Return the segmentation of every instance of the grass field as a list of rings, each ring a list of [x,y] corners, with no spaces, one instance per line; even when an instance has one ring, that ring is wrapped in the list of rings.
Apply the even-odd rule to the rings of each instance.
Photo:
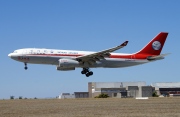
[[[63,116],[72,117],[95,117],[93,116],[100,117],[153,117],[180,117],[180,98],[151,98],[147,100],[125,99],[107,98],[109,99],[29,99],[23,100],[25,99],[19,100],[0,100],[0,117],[65,117]]]

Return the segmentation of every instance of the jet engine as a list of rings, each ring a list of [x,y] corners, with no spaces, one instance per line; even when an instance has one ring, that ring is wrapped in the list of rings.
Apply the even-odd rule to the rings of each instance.
[[[57,70],[66,71],[70,70],[74,70],[76,69],[74,68],[79,66],[79,62],[71,59],[59,59],[59,66],[57,66]]]
[[[75,67],[57,67],[56,69],[60,71],[66,71],[75,70]]]

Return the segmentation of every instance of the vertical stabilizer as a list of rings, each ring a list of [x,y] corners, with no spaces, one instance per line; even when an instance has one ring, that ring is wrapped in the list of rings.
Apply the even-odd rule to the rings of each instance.
[[[135,54],[141,54],[156,55],[160,55],[162,49],[166,40],[168,33],[166,32],[162,32],[160,33],[154,38],[142,49],[138,52]]]

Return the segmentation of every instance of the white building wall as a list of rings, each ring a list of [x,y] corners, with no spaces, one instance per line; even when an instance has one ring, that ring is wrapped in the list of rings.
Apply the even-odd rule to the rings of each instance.
[[[146,86],[146,83],[144,82],[95,82],[93,83],[94,85],[95,90],[97,88],[117,88],[131,86]]]
[[[61,99],[66,99],[75,98],[75,95],[73,94],[64,93],[60,94],[58,98]]]

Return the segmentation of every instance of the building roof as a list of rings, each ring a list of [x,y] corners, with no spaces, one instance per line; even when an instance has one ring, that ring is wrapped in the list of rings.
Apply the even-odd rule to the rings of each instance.
[[[152,83],[151,86],[158,88],[180,88],[180,82],[158,82],[160,83],[156,82],[158,83]]]

